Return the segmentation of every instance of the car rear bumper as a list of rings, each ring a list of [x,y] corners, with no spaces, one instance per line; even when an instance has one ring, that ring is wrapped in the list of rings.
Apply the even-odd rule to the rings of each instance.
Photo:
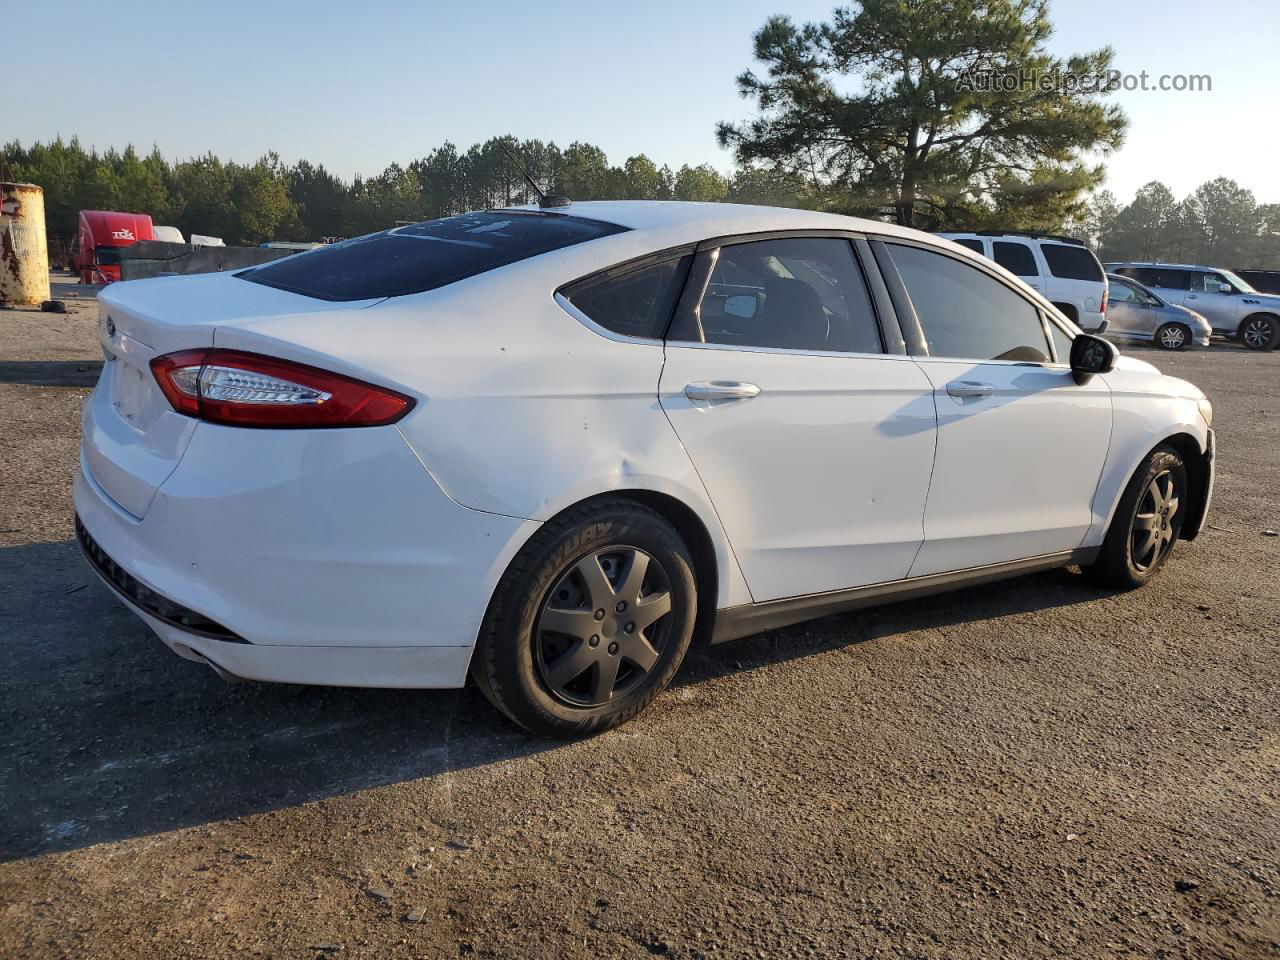
[[[97,484],[83,454],[73,490],[82,546],[99,576],[175,651],[246,679],[357,686],[460,687],[493,588],[510,559],[538,523],[467,509],[446,497],[394,427],[336,431],[247,430],[200,423],[183,458],[158,491],[145,519],[128,514]]]

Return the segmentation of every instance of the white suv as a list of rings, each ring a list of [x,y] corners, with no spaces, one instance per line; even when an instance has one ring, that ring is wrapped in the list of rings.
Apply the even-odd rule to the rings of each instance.
[[[1011,231],[980,231],[973,233],[943,233],[939,234],[999,263],[1053,303],[1065,316],[1087,332],[1100,332],[1105,329],[1105,313],[1107,298],[1107,282],[1104,270],[1094,254],[1081,240],[1063,236]]]

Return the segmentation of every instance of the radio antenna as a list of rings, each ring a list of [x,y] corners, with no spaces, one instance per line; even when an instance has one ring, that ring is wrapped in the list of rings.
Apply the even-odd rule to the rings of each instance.
[[[538,206],[543,209],[565,206],[569,205],[571,201],[568,197],[545,193],[538,185],[529,172],[527,166],[521,163],[504,141],[499,140],[499,144],[509,159],[520,171],[524,179],[538,197]]]

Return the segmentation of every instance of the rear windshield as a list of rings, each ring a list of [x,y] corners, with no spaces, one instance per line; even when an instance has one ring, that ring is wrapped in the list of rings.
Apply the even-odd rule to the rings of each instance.
[[[399,296],[426,291],[534,256],[624,231],[624,226],[566,215],[513,211],[485,211],[419,223],[348,240],[261,265],[236,274],[246,280],[324,300],[346,301]]]
[[[1092,252],[1084,247],[1048,243],[1042,244],[1041,249],[1051,272],[1055,277],[1079,280],[1104,281],[1104,273],[1100,264]]]

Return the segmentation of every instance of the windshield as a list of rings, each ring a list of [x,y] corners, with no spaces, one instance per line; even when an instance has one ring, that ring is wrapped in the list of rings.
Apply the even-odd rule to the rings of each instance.
[[[119,265],[121,260],[121,247],[114,247],[100,246],[95,249],[95,262],[99,265]]]

